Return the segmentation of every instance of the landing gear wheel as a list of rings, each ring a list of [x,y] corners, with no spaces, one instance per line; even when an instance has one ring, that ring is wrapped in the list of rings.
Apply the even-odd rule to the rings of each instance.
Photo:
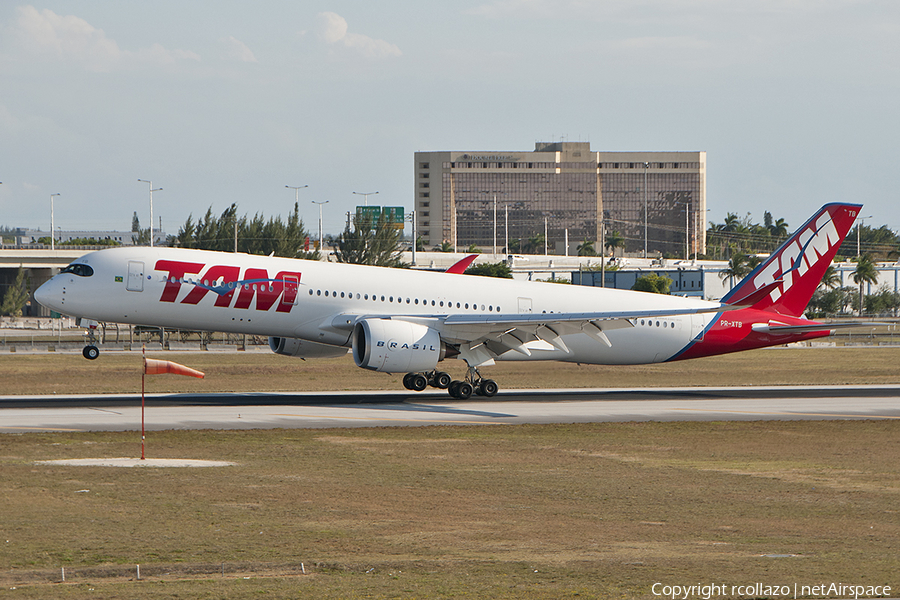
[[[458,390],[459,385],[463,382],[455,380],[450,383],[448,389],[449,395],[454,398],[458,398]]]
[[[450,375],[445,372],[436,372],[434,376],[433,385],[440,389],[447,389],[451,383],[452,380]]]
[[[465,400],[470,398],[473,392],[473,386],[469,383],[465,381],[461,381],[456,388],[456,397],[462,400]]]
[[[424,390],[428,383],[427,379],[424,375],[420,373],[415,373],[410,378],[410,383],[409,388],[414,391],[418,392]]]
[[[94,360],[99,357],[100,351],[95,345],[89,345],[84,348],[82,353],[85,358],[89,360]]]
[[[412,373],[407,373],[403,378],[403,384],[406,389],[412,389],[411,385],[411,381],[412,377],[416,374]]]
[[[479,394],[487,397],[491,397],[495,396],[499,388],[497,384],[494,380],[486,379],[481,381],[480,385],[478,387]]]

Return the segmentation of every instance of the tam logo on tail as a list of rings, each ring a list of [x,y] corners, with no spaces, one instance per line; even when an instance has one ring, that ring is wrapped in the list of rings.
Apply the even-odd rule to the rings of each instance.
[[[799,317],[803,312],[856,218],[862,205],[830,204],[825,206],[790,237],[785,243],[726,296],[723,301],[745,297],[757,290],[777,282],[781,283],[753,307]]]

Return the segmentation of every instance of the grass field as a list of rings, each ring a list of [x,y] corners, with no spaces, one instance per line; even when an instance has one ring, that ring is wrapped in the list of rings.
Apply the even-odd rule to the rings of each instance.
[[[547,362],[525,363],[504,362],[483,370],[485,375],[497,380],[501,388],[662,387],[816,384],[900,384],[900,347],[821,347],[817,348],[774,348],[681,362],[632,366],[602,366]],[[287,391],[357,390],[402,390],[401,376],[377,373],[357,368],[351,358],[303,360],[266,353],[148,352],[148,357],[172,360],[206,372],[204,380],[181,377],[152,377],[148,379],[148,392]],[[141,353],[109,353],[93,362],[74,354],[11,354],[0,356],[0,395],[16,394],[131,393],[140,391]],[[450,360],[440,364],[456,378],[462,378],[465,372],[464,362]]]
[[[235,466],[203,469],[126,469],[40,465],[41,460],[135,456],[135,433],[33,433],[0,435],[0,596],[19,598],[653,598],[652,584],[803,585],[837,582],[900,587],[900,422],[886,420],[705,423],[645,423],[307,430],[153,432],[153,457],[231,460]],[[896,383],[900,350],[880,348],[771,349],[677,364],[622,368],[507,364],[489,370],[506,387]],[[194,354],[157,354],[208,372],[205,380],[159,376],[148,380],[152,390],[398,389],[398,377],[363,372],[348,361],[308,361],[258,354]],[[74,356],[3,356],[0,362],[1,393],[135,392],[140,386],[140,357],[107,354],[94,363]]]
[[[0,455],[2,515],[0,522],[0,586],[15,598],[316,598],[563,598],[649,598],[652,583],[817,584],[823,580],[898,586],[900,433],[897,422],[810,421],[750,423],[666,423],[202,432],[154,432],[154,456],[231,460],[236,466],[204,469],[123,469],[37,465],[35,460],[134,455],[134,433],[3,435]],[[143,581],[135,581],[136,565],[141,564]],[[67,584],[59,583],[62,567],[67,569]]]

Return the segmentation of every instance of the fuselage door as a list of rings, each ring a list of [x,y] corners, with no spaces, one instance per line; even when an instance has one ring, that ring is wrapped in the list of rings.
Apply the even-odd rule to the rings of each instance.
[[[518,314],[529,314],[533,312],[532,303],[532,299],[519,297],[518,300]]]
[[[693,314],[690,316],[691,320],[691,339],[697,341],[701,342],[703,341],[705,326],[705,320],[701,314]]]
[[[139,292],[143,292],[144,267],[144,263],[140,261],[129,261],[128,266],[128,274],[126,284],[126,290],[130,291]]]
[[[299,281],[299,277],[292,275],[283,275],[283,303],[293,305],[297,304]]]

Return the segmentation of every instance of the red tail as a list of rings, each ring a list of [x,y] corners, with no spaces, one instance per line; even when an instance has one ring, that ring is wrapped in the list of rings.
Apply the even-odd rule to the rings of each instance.
[[[753,308],[797,317],[801,316],[831,262],[858,215],[861,205],[833,203],[823,207],[791,236],[785,243],[726,295],[722,300],[728,302],[749,296],[759,289],[776,282],[780,282],[772,291],[754,304]]]

